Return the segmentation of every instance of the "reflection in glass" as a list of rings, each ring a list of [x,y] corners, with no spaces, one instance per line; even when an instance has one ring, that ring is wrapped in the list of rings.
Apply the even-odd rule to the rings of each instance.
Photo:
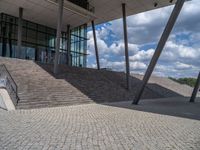
[[[20,54],[20,59],[25,59],[37,61],[43,63],[53,63],[54,58],[55,54],[56,31],[55,29],[38,24],[25,20],[23,20],[22,37],[22,46]],[[17,53],[17,40],[18,18],[2,13],[0,15],[0,56],[9,57],[14,57],[19,56],[15,53]],[[86,67],[86,56],[87,49],[86,51],[87,43],[87,25],[82,25],[82,26],[72,29],[70,35],[70,45],[71,43],[70,54],[71,58],[70,59],[72,66],[82,67]],[[67,64],[68,53],[67,46],[67,37],[68,37],[66,32],[62,32],[61,36],[60,45],[59,64]]]

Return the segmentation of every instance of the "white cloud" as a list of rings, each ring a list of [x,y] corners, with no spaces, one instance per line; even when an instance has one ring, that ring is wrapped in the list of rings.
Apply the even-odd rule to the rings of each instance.
[[[149,61],[152,57],[155,51],[154,49],[150,49],[146,51],[142,50],[138,51],[135,55],[130,56],[130,61],[145,61],[143,62]]]
[[[178,19],[174,29],[160,57],[155,69],[154,74],[162,76],[171,76],[176,77],[191,76],[195,77],[200,69],[200,32],[199,28],[200,24],[200,16],[199,18],[200,10],[199,8],[200,4],[200,0],[194,0],[186,3]],[[155,50],[154,48],[147,48],[143,49],[143,47],[157,43],[171,12],[174,7],[165,7],[167,8],[155,10],[133,16],[127,17],[128,26],[129,52],[130,66],[131,72],[144,73],[146,70]],[[125,71],[123,33],[122,19],[110,22],[110,25],[104,25],[96,31],[97,35],[97,39],[100,56],[101,67],[106,68],[104,67],[111,68],[118,71]],[[96,67],[95,63],[96,64],[94,52],[94,45],[93,36],[91,30],[88,33],[89,42],[88,40],[88,50],[89,54],[88,59],[89,60],[88,65],[90,67]]]
[[[147,65],[145,63],[137,61],[133,62],[130,62],[131,73],[132,71],[133,73],[135,69],[136,73],[138,71],[147,69]]]
[[[186,69],[190,69],[194,67],[191,65],[185,64],[180,62],[176,62],[176,67],[175,65],[176,69],[181,69],[185,70]]]

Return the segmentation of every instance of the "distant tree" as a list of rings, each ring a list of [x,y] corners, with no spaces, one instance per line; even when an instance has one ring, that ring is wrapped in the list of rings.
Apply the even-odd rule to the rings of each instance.
[[[192,87],[194,87],[197,80],[198,79],[192,78],[180,78],[176,79],[176,78],[169,77],[169,79],[170,79],[177,82],[181,84],[185,84],[188,85]]]

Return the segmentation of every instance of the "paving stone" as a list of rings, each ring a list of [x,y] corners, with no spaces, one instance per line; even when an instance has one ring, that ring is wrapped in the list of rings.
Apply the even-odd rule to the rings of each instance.
[[[83,150],[87,149],[96,150],[123,150],[121,149],[130,150],[168,150],[172,149],[191,150],[200,150],[200,119],[189,119],[182,117],[178,117],[167,115],[165,115],[125,108],[120,104],[121,107],[112,105],[114,106],[95,104],[86,104],[88,105],[69,106],[65,107],[49,108],[26,110],[19,110],[8,112],[0,110],[0,150],[23,149],[31,149],[56,150],[54,149],[65,150],[67,149],[72,150]],[[157,106],[157,105],[150,107],[154,110]],[[195,104],[194,107],[196,109]]]

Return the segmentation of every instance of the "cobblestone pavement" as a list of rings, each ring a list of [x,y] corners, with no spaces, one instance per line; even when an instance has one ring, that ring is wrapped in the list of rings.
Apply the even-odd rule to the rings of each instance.
[[[125,149],[130,150],[172,150],[176,149],[181,150],[200,150],[200,120],[187,119],[187,118],[152,113],[130,109],[98,104],[87,104],[89,105],[70,106],[66,107],[50,108],[30,110],[20,110],[7,112],[0,109],[0,149],[15,150],[27,149],[36,150],[40,149],[44,150],[48,149],[49,150],[69,150],[67,149],[77,150],[81,149],[86,150],[121,150]]]

